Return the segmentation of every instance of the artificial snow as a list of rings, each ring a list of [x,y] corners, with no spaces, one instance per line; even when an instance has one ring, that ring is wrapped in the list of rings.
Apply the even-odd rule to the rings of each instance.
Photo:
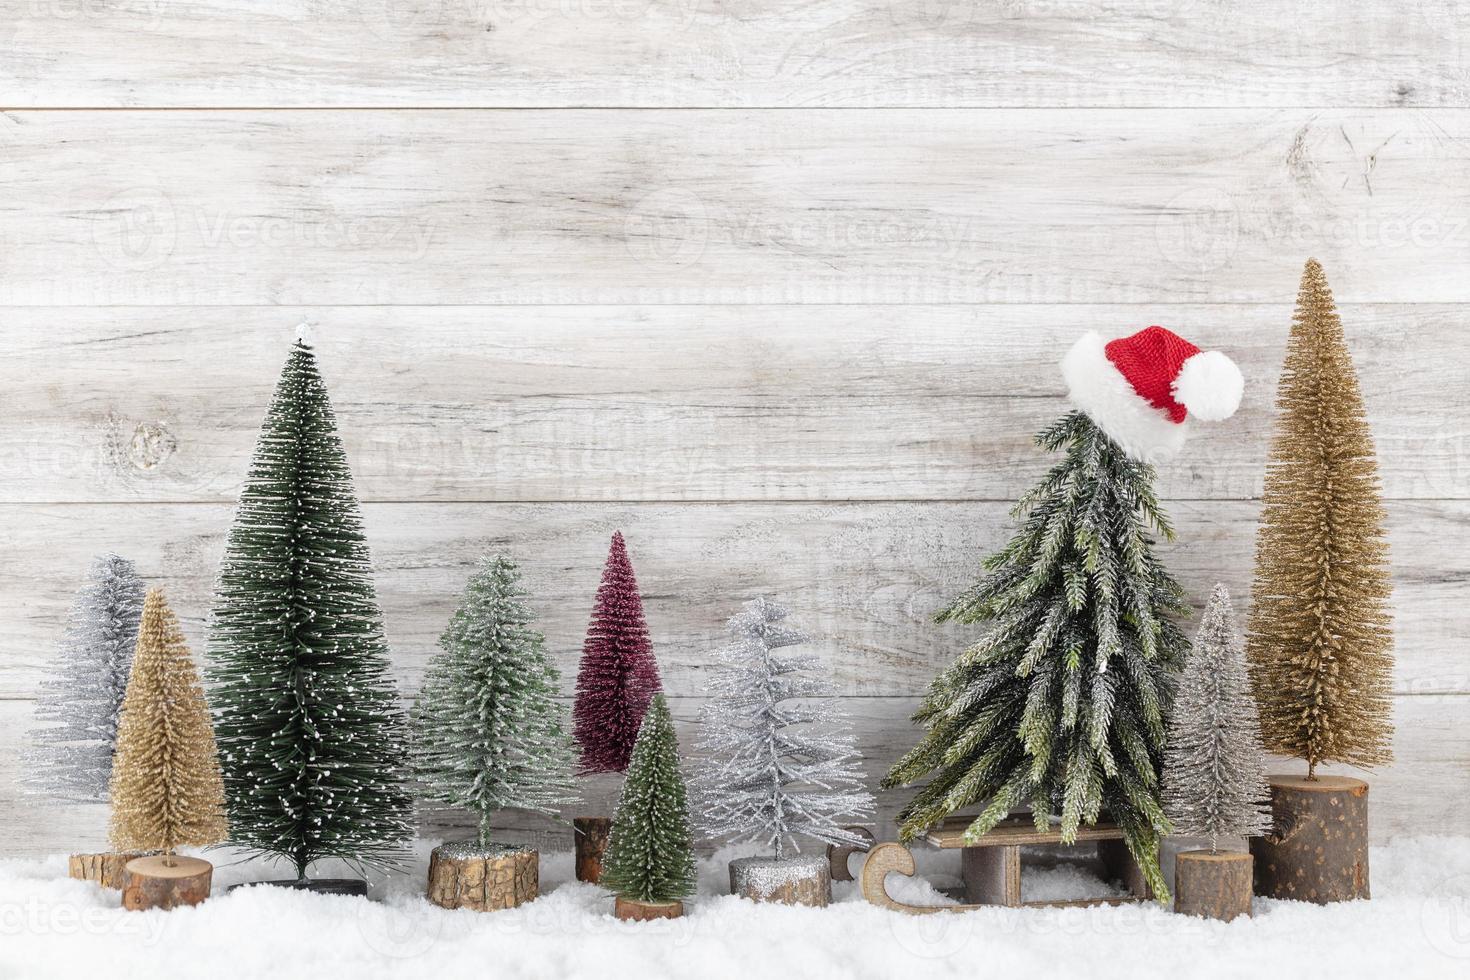
[[[268,888],[223,890],[230,883],[281,876],[281,867],[254,861],[237,865],[216,851],[215,897],[196,908],[130,914],[120,909],[118,893],[66,878],[64,858],[0,862],[0,978],[26,980],[60,977],[334,978],[641,978],[803,978],[1056,978],[1331,977],[1460,978],[1470,975],[1470,838],[1405,839],[1371,851],[1373,900],[1324,906],[1256,899],[1256,917],[1224,923],[1174,915],[1154,905],[1055,909],[1000,909],[910,917],[863,903],[854,883],[834,882],[834,904],[825,910],[759,904],[729,896],[726,861],[752,849],[728,850],[699,862],[699,893],[682,919],[623,924],[611,917],[612,899],[603,888],[573,881],[571,853],[542,855],[542,898],[518,909],[488,913],[440,910],[422,899],[429,842],[421,844],[413,873],[376,880],[371,900]],[[906,902],[936,904],[947,901],[935,888],[957,884],[957,854],[918,850],[919,877],[890,876],[889,893]],[[1102,887],[1060,864],[1056,869],[1028,868],[1025,874],[1072,897],[1076,886]],[[320,867],[320,876],[342,874],[341,867]]]

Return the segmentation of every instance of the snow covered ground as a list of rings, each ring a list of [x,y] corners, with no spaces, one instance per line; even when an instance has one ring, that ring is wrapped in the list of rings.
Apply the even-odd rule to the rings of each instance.
[[[0,978],[62,977],[297,978],[679,978],[1004,978],[1293,977],[1391,977],[1397,980],[1470,976],[1470,837],[1401,840],[1372,850],[1373,901],[1322,907],[1257,899],[1255,918],[1228,925],[1173,915],[1153,906],[1049,910],[993,910],[913,917],[883,911],[862,902],[854,884],[838,884],[829,910],[763,906],[724,895],[726,851],[701,863],[700,894],[683,920],[632,924],[615,921],[606,891],[573,881],[570,854],[542,856],[542,899],[516,910],[485,914],[440,911],[422,900],[424,860],[414,874],[378,881],[371,901],[259,888],[224,894],[221,885],[269,876],[272,869],[252,863],[227,866],[217,853],[216,896],[199,908],[125,914],[116,893],[66,878],[64,858],[0,862]],[[894,879],[889,890],[906,901],[939,900],[927,881]],[[954,873],[953,854],[922,856],[921,872],[943,885]],[[1055,896],[1078,886],[1075,877],[1060,869],[1037,879],[1037,885]]]

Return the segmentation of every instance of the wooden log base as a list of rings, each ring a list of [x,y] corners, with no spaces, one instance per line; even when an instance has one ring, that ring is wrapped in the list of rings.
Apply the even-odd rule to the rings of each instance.
[[[1257,895],[1280,899],[1293,899],[1322,904],[1370,897],[1368,851],[1368,783],[1343,776],[1320,776],[1312,781],[1300,776],[1273,775],[1268,778],[1272,799],[1273,829],[1268,835],[1250,840],[1250,849],[1254,859],[1254,888]]]
[[[848,860],[853,853],[869,851],[876,842],[874,835],[864,826],[850,826],[843,829],[864,839],[868,843],[861,845],[842,845],[828,844],[827,851],[830,878],[834,881],[852,881],[854,878],[849,867]]]
[[[128,862],[139,857],[147,856],[152,852],[104,852],[100,853],[72,854],[68,860],[68,877],[79,880],[95,881],[104,888],[119,889],[123,887],[124,869]]]
[[[618,919],[628,921],[647,921],[682,917],[684,912],[683,903],[677,900],[669,902],[646,902],[617,895],[615,902],[615,914]]]
[[[603,862],[613,823],[609,817],[579,817],[573,819],[575,854],[575,872],[577,880],[596,884],[600,882]]]
[[[512,847],[492,847],[484,850],[472,842],[441,845],[433,850],[429,864],[427,898],[441,908],[489,911],[513,908],[537,898],[539,893],[539,855],[536,850]]]
[[[154,855],[135,858],[127,863],[124,869],[122,889],[122,906],[130,910],[163,909],[197,905],[210,896],[213,866],[208,862],[197,858],[180,856]]]
[[[1223,851],[1193,850],[1179,853],[1176,858],[1175,909],[1177,913],[1229,921],[1238,917],[1251,915],[1253,857],[1248,853]]]
[[[825,855],[779,859],[760,857],[739,858],[729,863],[731,894],[761,902],[770,902],[825,908],[831,901],[830,865]]]

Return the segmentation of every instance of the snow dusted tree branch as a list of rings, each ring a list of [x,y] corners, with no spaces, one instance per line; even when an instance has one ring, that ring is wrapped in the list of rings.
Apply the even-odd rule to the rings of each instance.
[[[820,668],[817,656],[783,651],[807,641],[807,635],[781,624],[789,612],[763,597],[749,602],[728,624],[734,641],[717,655],[722,664],[708,684],[699,745],[706,757],[694,780],[705,829],[710,835],[761,841],[782,859],[800,836],[827,843],[862,843],[839,823],[871,814],[873,807],[872,795],[865,789],[852,731],[837,706],[831,682],[809,673]]]

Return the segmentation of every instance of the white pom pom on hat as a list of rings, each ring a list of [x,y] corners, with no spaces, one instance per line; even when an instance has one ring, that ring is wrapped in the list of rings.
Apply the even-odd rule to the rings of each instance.
[[[1204,421],[1219,421],[1230,417],[1238,407],[1243,393],[1243,378],[1237,366],[1223,352],[1202,350],[1162,326],[1150,326],[1132,335],[1105,343],[1095,331],[1077,340],[1060,365],[1072,400],[1130,455],[1144,459],[1164,458],[1180,450],[1187,437],[1187,420],[1191,415]]]
[[[1174,380],[1172,390],[1175,399],[1186,408],[1190,416],[1206,421],[1222,421],[1232,416],[1239,406],[1243,395],[1244,379],[1238,367],[1229,357],[1218,351],[1202,351],[1185,360]]]

